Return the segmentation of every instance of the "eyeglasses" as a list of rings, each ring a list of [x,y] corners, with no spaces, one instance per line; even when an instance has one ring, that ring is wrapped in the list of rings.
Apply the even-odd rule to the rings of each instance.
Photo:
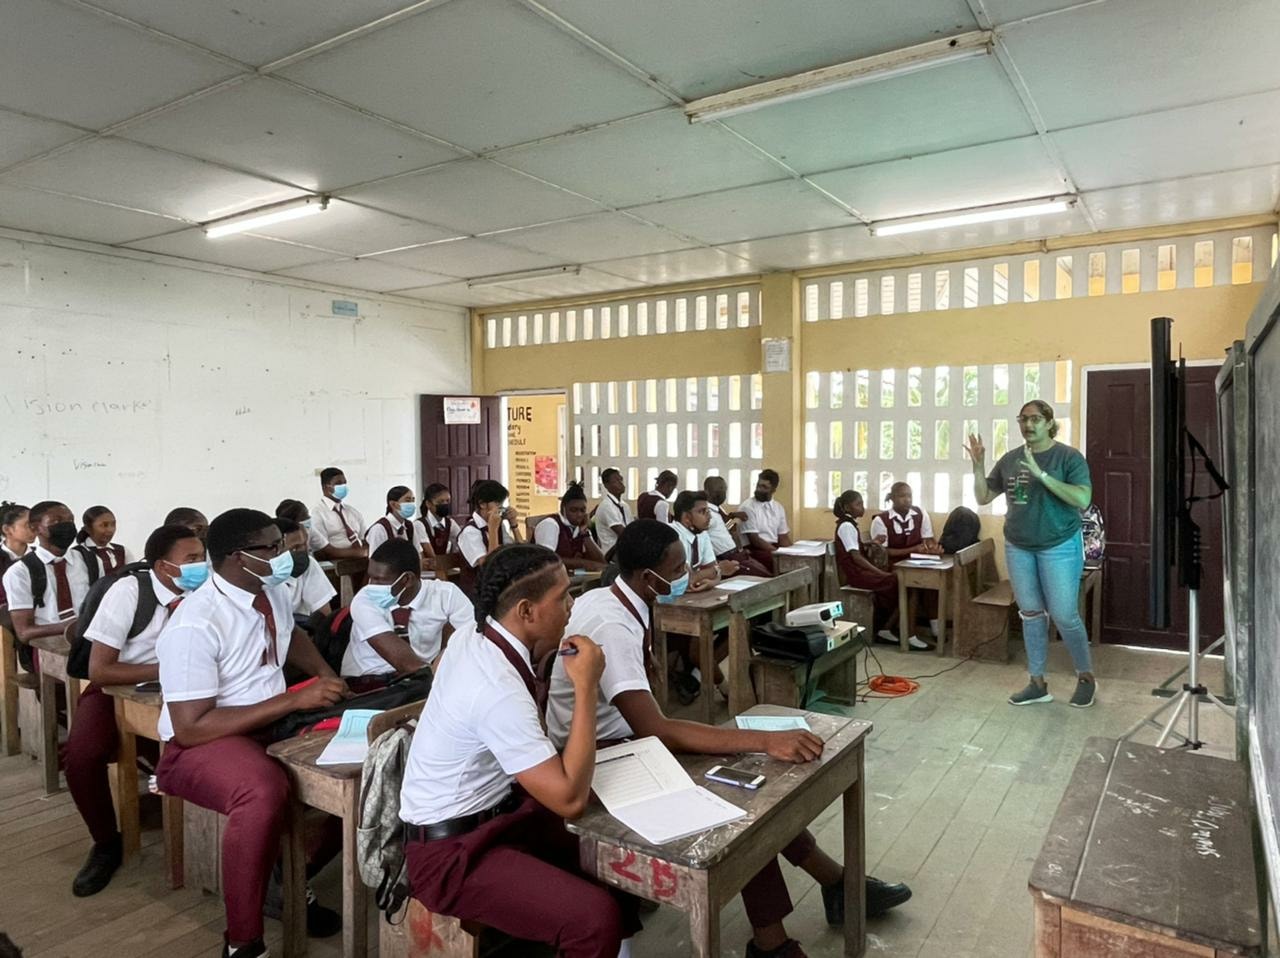
[[[1046,421],[1043,417],[1036,415],[1032,416],[1021,416],[1017,417],[1017,421],[1019,424],[1037,426]]]
[[[269,555],[274,557],[280,555],[283,551],[287,551],[284,547],[284,539],[282,538],[273,543],[254,546],[247,546],[238,551],[247,552],[256,552],[269,550]]]

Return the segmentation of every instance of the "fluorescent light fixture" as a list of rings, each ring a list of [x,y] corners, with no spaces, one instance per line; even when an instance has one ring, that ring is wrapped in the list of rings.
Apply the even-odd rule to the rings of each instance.
[[[494,274],[474,278],[467,281],[468,288],[478,288],[502,285],[509,283],[548,277],[566,275],[579,275],[582,267],[575,265],[565,265],[501,274]]]
[[[1002,221],[1063,212],[1071,208],[1076,202],[1074,195],[1030,200],[947,212],[873,223],[870,228],[874,236],[890,236],[983,223]]]
[[[327,209],[329,197],[320,195],[312,195],[262,207],[206,223],[203,227],[207,237],[211,239],[257,229],[262,227],[317,214]]]
[[[692,101],[683,108],[690,123],[721,119],[768,106],[901,76],[964,60],[988,55],[993,51],[994,36],[991,31],[973,31],[964,33],[756,84]]]

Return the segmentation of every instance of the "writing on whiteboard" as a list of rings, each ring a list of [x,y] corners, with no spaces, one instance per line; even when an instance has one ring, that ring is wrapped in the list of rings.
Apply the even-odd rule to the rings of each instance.
[[[130,415],[153,411],[153,401],[144,399],[75,401],[71,400],[48,400],[18,397],[5,394],[3,398],[6,406],[11,413],[27,413],[39,417],[71,414]]]

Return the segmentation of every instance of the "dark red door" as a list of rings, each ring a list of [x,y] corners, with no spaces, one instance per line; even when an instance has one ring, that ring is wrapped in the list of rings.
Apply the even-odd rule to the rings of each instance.
[[[1186,590],[1174,588],[1172,629],[1156,630],[1149,626],[1148,591],[1150,572],[1150,389],[1149,369],[1088,372],[1087,386],[1086,454],[1094,485],[1094,499],[1103,514],[1107,538],[1101,640],[1108,643],[1186,649],[1188,619]],[[1202,648],[1214,642],[1223,632],[1222,547],[1220,503],[1196,503],[1192,514],[1202,531],[1204,573],[1200,598]],[[1214,384],[1217,367],[1187,368],[1187,427],[1209,451],[1218,449],[1217,399]],[[1207,476],[1200,468],[1196,486],[1201,495],[1209,491]]]
[[[421,473],[424,486],[437,481],[448,486],[452,494],[454,515],[465,521],[469,491],[473,483],[482,479],[501,479],[503,428],[500,397],[480,397],[481,419],[479,424],[462,424],[446,425],[444,421],[444,395],[421,395],[420,400]]]

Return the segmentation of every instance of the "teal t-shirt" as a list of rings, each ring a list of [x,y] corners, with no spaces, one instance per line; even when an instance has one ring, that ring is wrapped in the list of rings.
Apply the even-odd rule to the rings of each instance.
[[[1021,548],[1036,550],[1049,548],[1061,544],[1073,536],[1080,537],[1082,525],[1080,510],[1062,500],[1049,491],[1041,481],[1033,477],[1022,461],[1026,447],[1021,445],[999,459],[986,479],[991,490],[1004,490],[1007,500],[1007,512],[1004,529],[1006,540]],[[1051,477],[1072,485],[1092,485],[1087,463],[1083,455],[1074,448],[1056,442],[1047,450],[1033,454],[1038,465]]]

